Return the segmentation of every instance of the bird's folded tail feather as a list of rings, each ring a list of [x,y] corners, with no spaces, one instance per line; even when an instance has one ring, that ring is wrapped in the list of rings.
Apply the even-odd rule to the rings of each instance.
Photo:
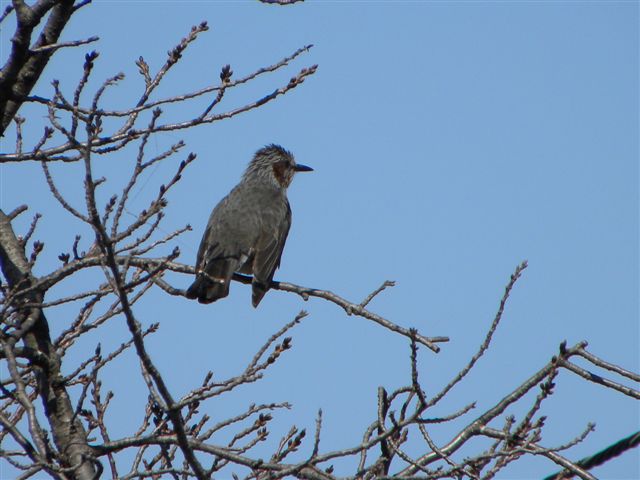
[[[254,308],[256,308],[268,290],[270,288],[260,282],[256,281],[254,276],[252,284],[252,304]]]
[[[208,304],[227,296],[229,292],[229,281],[221,279],[216,281],[215,279],[211,278],[206,275],[201,273],[196,276],[196,279],[191,286],[187,289],[186,296],[191,299],[197,299],[198,302]]]
[[[197,298],[200,303],[208,304],[225,297],[229,294],[229,289],[231,280],[233,273],[238,268],[238,258],[234,257],[228,257],[206,262],[196,275],[196,279],[188,289],[186,293],[187,298],[193,299]]]

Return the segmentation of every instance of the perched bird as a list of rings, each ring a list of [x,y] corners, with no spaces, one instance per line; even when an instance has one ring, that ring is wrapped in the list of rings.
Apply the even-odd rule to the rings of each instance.
[[[292,154],[280,146],[271,144],[257,151],[248,166],[240,182],[212,211],[197,254],[196,279],[186,292],[187,298],[196,299],[201,303],[210,303],[228,295],[233,272],[252,274],[252,305],[256,307],[270,287],[275,270],[279,267],[281,257],[291,223],[291,211],[286,192],[296,172],[306,172],[314,169],[296,163]]]

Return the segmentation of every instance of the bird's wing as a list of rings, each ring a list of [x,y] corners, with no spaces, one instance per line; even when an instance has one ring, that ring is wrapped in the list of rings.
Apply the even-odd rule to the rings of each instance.
[[[198,250],[197,261],[197,269],[204,271],[210,275],[221,276],[225,278],[230,278],[231,274],[239,267],[243,252],[239,245],[231,239],[227,238],[229,234],[225,235],[224,229],[228,228],[227,224],[229,196],[226,196],[214,209],[211,215]]]
[[[281,257],[291,224],[291,209],[287,200],[286,207],[286,213],[279,225],[275,225],[271,228],[267,229],[259,239],[256,248],[253,266],[254,284],[259,283],[265,292],[268,290],[275,271],[280,265]],[[257,301],[259,302],[261,296]]]
[[[203,270],[210,259],[215,257],[219,253],[220,245],[214,235],[216,212],[219,210],[221,205],[228,201],[226,196],[216,206],[211,213],[200,243],[197,255],[196,268],[198,270]]]
[[[210,221],[206,228],[201,242],[199,248],[197,258],[197,270],[206,270],[210,263],[216,259],[224,256],[224,251],[216,237],[215,233],[215,229],[211,221]]]

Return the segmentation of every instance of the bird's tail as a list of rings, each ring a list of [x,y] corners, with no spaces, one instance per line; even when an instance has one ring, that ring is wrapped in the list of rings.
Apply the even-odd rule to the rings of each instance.
[[[254,278],[252,284],[252,304],[254,308],[256,308],[268,290],[270,288],[263,283],[258,281]]]
[[[186,294],[187,298],[192,299],[197,299],[199,303],[208,304],[227,296],[229,292],[229,280],[225,279],[216,280],[203,273],[199,273],[191,286],[187,289]]]

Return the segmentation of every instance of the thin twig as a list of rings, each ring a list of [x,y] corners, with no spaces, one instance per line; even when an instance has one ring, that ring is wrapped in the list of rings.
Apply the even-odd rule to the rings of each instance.
[[[68,47],[74,47],[91,43],[98,41],[100,37],[93,36],[83,40],[71,41],[65,42],[61,42],[53,44],[45,45],[34,48],[30,50],[34,53],[57,50],[58,49]]]

